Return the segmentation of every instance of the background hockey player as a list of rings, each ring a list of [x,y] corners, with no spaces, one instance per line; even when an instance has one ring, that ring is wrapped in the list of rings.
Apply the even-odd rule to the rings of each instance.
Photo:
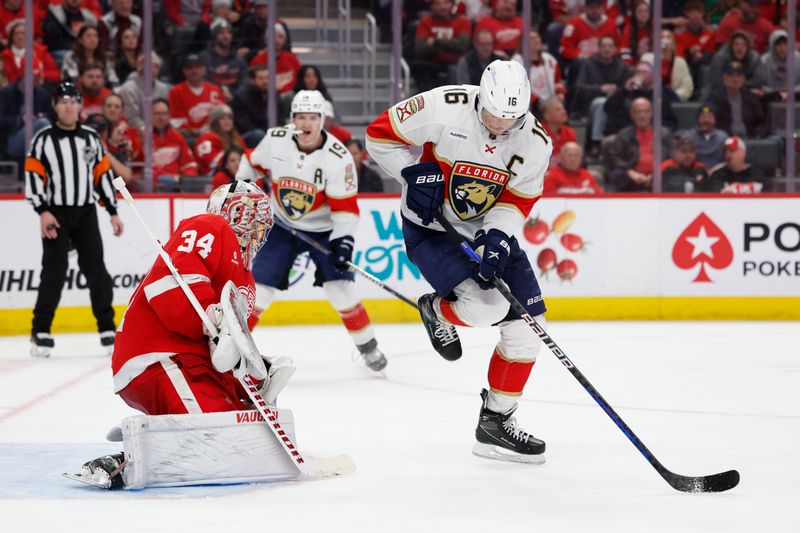
[[[245,410],[247,394],[229,371],[239,364],[241,355],[223,328],[219,303],[224,284],[233,281],[246,302],[250,328],[257,322],[252,314],[255,297],[255,286],[250,267],[253,256],[265,242],[273,223],[268,196],[255,185],[244,182],[236,182],[219,187],[210,196],[207,213],[182,220],[164,247],[178,271],[220,332],[214,340],[210,340],[202,322],[163,260],[158,258],[132,296],[128,308],[118,329],[112,360],[114,390],[128,405],[148,415],[170,415],[212,413]],[[108,472],[117,468],[123,459],[121,454],[98,459],[85,465],[86,474],[94,473],[98,468]],[[267,360],[270,375],[283,374],[275,380],[266,380],[270,387],[282,387],[288,379],[286,361],[283,357],[272,364]]]
[[[242,160],[237,178],[250,181],[269,175],[272,179],[274,211],[278,221],[267,244],[254,261],[253,272],[257,284],[256,307],[258,315],[267,309],[278,291],[288,289],[288,276],[296,257],[307,250],[316,267],[316,285],[322,285],[328,300],[338,313],[369,368],[378,372],[386,366],[386,359],[379,349],[367,312],[355,293],[354,274],[345,264],[351,261],[354,245],[353,235],[359,220],[359,211],[357,203],[358,181],[352,157],[348,150],[323,128],[324,99],[320,91],[298,91],[291,103],[291,126],[270,129],[249,157]],[[287,230],[281,224],[300,232],[330,248],[331,254],[327,255],[314,249]]]
[[[499,324],[500,340],[492,353],[488,376],[490,389],[482,391],[483,403],[476,432],[475,454],[492,458],[535,463],[544,462],[545,443],[520,429],[512,417],[542,343],[519,317],[509,312],[509,304],[488,280],[501,277],[530,314],[543,324],[545,305],[528,259],[513,237],[541,195],[552,144],[542,126],[528,111],[530,88],[524,68],[515,62],[497,60],[489,65],[482,75],[480,86],[442,86],[399,103],[380,115],[367,129],[368,153],[383,169],[403,183],[402,204],[403,229],[407,253],[436,292],[420,297],[419,304],[422,317],[434,348],[444,357],[453,361],[462,355],[455,326],[487,326]],[[479,266],[471,262],[435,220],[439,211],[483,255]],[[424,147],[418,162],[411,153],[410,146]]]

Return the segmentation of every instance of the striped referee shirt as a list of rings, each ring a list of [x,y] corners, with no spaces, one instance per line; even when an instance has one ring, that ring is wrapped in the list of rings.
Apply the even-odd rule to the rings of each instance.
[[[30,152],[25,162],[25,194],[37,213],[49,210],[51,206],[84,206],[99,202],[112,216],[117,213],[115,192],[112,183],[114,177],[109,160],[98,136],[94,130],[88,127],[78,124],[75,130],[64,130],[55,125],[44,128],[34,136]]]

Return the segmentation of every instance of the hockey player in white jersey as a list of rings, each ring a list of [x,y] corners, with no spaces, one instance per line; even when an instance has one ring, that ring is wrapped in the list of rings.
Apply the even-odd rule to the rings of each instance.
[[[256,312],[260,314],[269,307],[277,292],[288,288],[288,276],[296,257],[307,250],[316,267],[315,285],[322,286],[331,305],[336,309],[368,367],[377,372],[386,366],[387,360],[379,349],[367,312],[355,293],[354,274],[346,265],[352,258],[355,230],[360,217],[357,201],[358,183],[354,162],[348,150],[323,128],[324,112],[324,99],[319,91],[304,91],[297,92],[291,104],[291,125],[270,129],[248,158],[243,158],[236,178],[249,181],[268,177],[273,187],[273,212],[277,220],[267,243],[255,258],[253,269],[256,285]],[[293,235],[287,228],[300,232],[330,248],[331,254],[325,255]]]
[[[398,103],[379,116],[367,129],[367,146],[371,157],[386,171],[403,183],[402,213],[405,244],[409,257],[436,291],[418,299],[422,319],[434,348],[446,359],[455,360],[462,354],[455,326],[499,326],[500,339],[492,353],[488,372],[489,390],[481,391],[483,402],[476,431],[474,454],[495,459],[535,463],[544,462],[545,443],[520,428],[512,417],[542,344],[489,281],[495,276],[505,281],[514,295],[540,323],[544,323],[545,304],[529,261],[514,237],[542,193],[544,178],[553,144],[541,124],[528,111],[530,88],[524,68],[516,62],[498,60],[490,64],[482,75],[480,87],[468,85],[440,87]],[[471,262],[434,219],[440,212],[481,255],[480,265]],[[422,146],[423,152],[418,161],[409,148]]]

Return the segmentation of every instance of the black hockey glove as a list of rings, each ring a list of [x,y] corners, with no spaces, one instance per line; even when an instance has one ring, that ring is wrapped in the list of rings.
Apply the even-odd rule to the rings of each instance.
[[[481,261],[477,268],[477,276],[476,280],[483,289],[492,288],[494,285],[490,283],[493,277],[501,279],[512,251],[517,246],[515,238],[507,236],[505,233],[497,229],[490,229],[487,233],[482,229],[476,233],[475,244],[476,250],[483,246]]]
[[[347,235],[331,240],[329,244],[331,251],[331,259],[335,268],[341,271],[348,270],[347,262],[351,262],[354,246],[354,240],[352,236]]]
[[[410,210],[420,217],[422,224],[426,226],[432,223],[444,200],[445,181],[444,176],[438,164],[434,162],[426,162],[417,164],[404,168],[401,173],[408,186],[406,194],[406,204]]]

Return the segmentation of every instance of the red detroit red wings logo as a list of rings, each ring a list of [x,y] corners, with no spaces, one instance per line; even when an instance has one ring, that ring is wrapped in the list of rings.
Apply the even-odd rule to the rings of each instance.
[[[706,264],[716,269],[723,269],[729,266],[733,260],[733,251],[729,240],[719,227],[702,211],[683,231],[673,245],[672,254],[672,259],[676,266],[682,269],[691,269],[699,263],[700,267],[693,282],[712,282],[705,270]]]
[[[253,287],[249,286],[238,286],[237,289],[243,300],[243,303],[246,303],[247,308],[242,310],[243,312],[243,316],[248,317],[251,315],[254,307],[255,299],[255,291]],[[237,302],[241,302],[241,300],[237,299]]]

